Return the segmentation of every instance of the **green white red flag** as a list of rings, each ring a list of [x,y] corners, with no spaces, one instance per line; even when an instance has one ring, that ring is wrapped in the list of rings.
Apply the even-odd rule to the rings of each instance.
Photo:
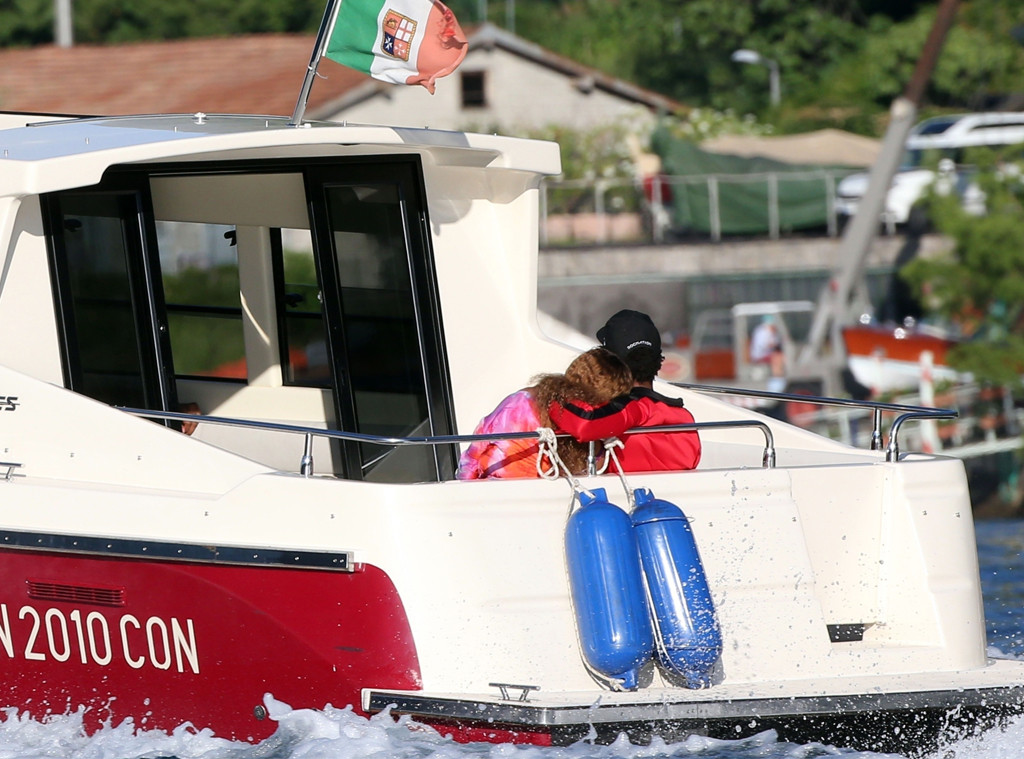
[[[466,55],[467,43],[465,35],[452,12],[438,0],[341,0],[337,8],[324,54],[327,58],[351,68],[362,71],[379,80],[401,84],[420,84],[433,94],[436,79],[453,72]]]

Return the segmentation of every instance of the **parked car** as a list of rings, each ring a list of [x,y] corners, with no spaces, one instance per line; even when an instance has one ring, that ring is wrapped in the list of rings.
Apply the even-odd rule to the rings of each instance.
[[[882,221],[890,231],[910,221],[916,204],[932,184],[939,180],[945,183],[947,191],[956,191],[969,211],[980,213],[984,208],[984,197],[973,179],[973,169],[964,162],[965,150],[975,147],[994,147],[1024,143],[1024,112],[988,112],[935,117],[924,121],[914,127],[907,140],[904,160],[889,189],[882,215]],[[841,225],[855,214],[860,201],[867,189],[869,178],[868,173],[857,173],[844,178],[837,187],[836,212]],[[935,164],[936,156],[939,160],[936,169],[928,167]]]

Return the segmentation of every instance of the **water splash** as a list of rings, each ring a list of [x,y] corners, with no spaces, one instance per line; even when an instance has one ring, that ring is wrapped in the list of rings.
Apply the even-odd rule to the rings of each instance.
[[[623,737],[611,745],[597,746],[582,742],[566,747],[541,747],[504,744],[460,744],[404,717],[396,719],[386,712],[366,719],[350,710],[327,707],[323,710],[294,709],[269,697],[265,700],[270,718],[279,724],[273,736],[256,745],[216,738],[211,732],[184,725],[170,733],[140,729],[129,720],[116,726],[108,724],[89,737],[83,727],[83,711],[38,721],[13,709],[2,710],[3,719],[0,723],[0,759],[271,759],[666,759],[687,757],[693,759],[808,759],[840,755],[847,759],[878,759],[883,755],[845,750],[818,744],[797,745],[779,742],[773,730],[735,742],[694,736],[678,743],[666,744],[656,738],[649,746],[633,746]]]

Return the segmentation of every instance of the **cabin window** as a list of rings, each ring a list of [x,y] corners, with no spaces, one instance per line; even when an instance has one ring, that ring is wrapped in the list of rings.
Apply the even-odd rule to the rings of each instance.
[[[344,350],[350,377],[355,427],[361,433],[399,436],[422,433],[428,414],[418,346],[418,339],[398,192],[394,184],[366,185],[328,187],[326,191],[340,295]],[[368,469],[392,449],[370,444],[360,444],[360,467]]]
[[[146,252],[145,196],[135,189],[69,192],[49,197],[44,208],[50,243],[66,383],[69,388],[108,404],[142,408],[162,408],[173,403],[173,387],[169,381],[170,353],[165,338],[165,326],[159,319],[161,292],[149,286],[149,272],[158,265]]]
[[[234,226],[212,224],[157,221],[156,226],[171,346],[177,375],[246,380],[247,376],[239,286],[239,269]]]
[[[279,288],[281,292],[281,363],[283,370],[283,381],[288,385],[323,387],[331,387],[331,372],[328,358],[322,311],[322,295],[318,279],[309,230],[280,229],[280,263]]]

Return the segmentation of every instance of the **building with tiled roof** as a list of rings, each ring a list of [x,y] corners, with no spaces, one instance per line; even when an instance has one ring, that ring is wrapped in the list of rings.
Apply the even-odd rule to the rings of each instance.
[[[0,110],[80,115],[116,115],[136,113],[222,112],[290,115],[294,109],[313,46],[312,35],[269,34],[221,38],[204,38],[108,45],[45,46],[0,50]],[[325,60],[320,66],[325,79],[318,79],[309,100],[311,108],[338,96],[368,79],[365,75]]]
[[[0,50],[0,111],[77,115],[204,112],[292,115],[315,42],[312,35],[265,34],[109,45],[46,46]],[[588,128],[624,117],[647,117],[661,110],[677,110],[681,104],[556,55],[487,23],[470,31],[467,57],[455,73],[439,81],[434,96],[421,87],[385,84],[325,59],[321,62],[307,102],[306,118],[454,129],[467,128],[513,130],[555,124],[571,128]]]

